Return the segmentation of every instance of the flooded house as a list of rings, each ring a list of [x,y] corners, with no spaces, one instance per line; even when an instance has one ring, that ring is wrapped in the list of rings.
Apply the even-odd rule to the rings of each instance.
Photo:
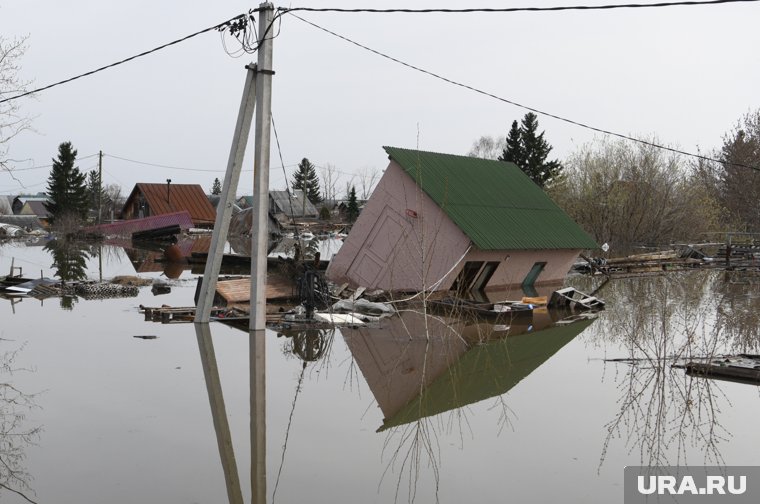
[[[273,190],[269,192],[269,212],[282,223],[296,219],[310,218],[317,219],[319,212],[313,203],[307,198],[302,190],[281,191]]]
[[[44,202],[49,201],[47,196],[45,192],[41,192],[34,194],[21,194],[12,199],[11,205],[13,214],[20,214],[26,203],[31,201]]]
[[[195,227],[213,227],[216,217],[216,212],[200,185],[196,184],[148,183],[137,183],[126,200],[122,212],[123,219],[128,220],[176,213],[185,211],[189,214]]]
[[[470,157],[389,147],[385,147],[390,163],[339,252],[334,256],[327,271],[327,277],[334,282],[395,291],[446,290],[464,291],[507,288],[518,286],[529,289],[536,285],[561,282],[582,250],[596,248],[597,244],[562,210],[514,164]]]

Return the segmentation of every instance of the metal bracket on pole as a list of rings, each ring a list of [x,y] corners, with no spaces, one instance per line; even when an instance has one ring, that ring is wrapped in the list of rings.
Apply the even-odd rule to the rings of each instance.
[[[245,66],[248,70],[242,98],[220,199],[218,205],[212,240],[208,255],[198,299],[194,322],[209,322],[225,245],[227,239],[232,209],[236,193],[249,134],[256,100],[256,65],[250,64]]]

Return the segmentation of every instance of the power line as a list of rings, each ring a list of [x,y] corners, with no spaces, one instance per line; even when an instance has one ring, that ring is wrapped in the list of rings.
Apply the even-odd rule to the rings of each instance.
[[[246,20],[251,13],[239,15],[217,24],[154,48],[99,68],[42,87],[0,100],[0,104],[7,102],[61,85],[71,82],[120,65],[150,54],[185,41],[194,37],[213,30],[220,30],[229,26],[233,23],[240,20]]]
[[[718,159],[666,146],[590,125],[532,107],[517,102],[443,76],[433,72],[403,61],[362,44],[289,12],[294,17],[314,27],[360,48],[375,54],[398,64],[448,83],[523,109],[570,124],[600,133],[660,149],[706,161],[715,162],[760,171],[760,168],[740,163],[726,163]],[[756,0],[715,0],[719,1],[758,1]]]
[[[284,13],[291,13],[295,11],[344,13],[465,13],[503,13],[526,12],[549,12],[583,10],[604,10],[642,8],[655,8],[685,6],[700,6],[724,4],[757,2],[759,0],[708,0],[704,1],[690,0],[680,1],[649,3],[637,3],[594,5],[558,6],[546,7],[522,7],[500,8],[434,8],[420,9],[398,8],[379,9],[375,8],[316,8],[304,7],[284,8],[278,9]]]
[[[15,173],[15,172],[35,170],[40,169],[49,168],[53,167],[53,163],[48,165],[34,166],[26,168],[16,168],[7,170]],[[98,155],[97,153],[86,156],[77,158],[77,161],[86,159],[94,157]]]
[[[182,167],[167,165],[159,164],[155,163],[136,160],[111,154],[103,153],[103,157],[109,157],[120,160],[137,164],[168,169],[177,170],[197,172],[209,172],[216,173],[223,172],[223,169],[202,169]]]

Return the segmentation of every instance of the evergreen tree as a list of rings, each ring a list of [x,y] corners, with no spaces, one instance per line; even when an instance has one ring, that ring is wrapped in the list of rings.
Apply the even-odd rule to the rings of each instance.
[[[217,195],[221,194],[222,190],[222,186],[220,180],[217,178],[215,178],[211,189],[211,194],[213,195]]]
[[[558,160],[546,161],[548,156],[552,149],[551,145],[544,139],[544,132],[538,133],[538,119],[536,115],[530,112],[523,117],[521,124],[518,129],[517,121],[513,121],[510,131],[507,137],[507,146],[499,160],[513,162],[540,187],[544,188],[559,176],[562,170],[562,165]]]
[[[525,163],[525,154],[522,143],[521,133],[518,125],[518,121],[514,120],[506,139],[506,146],[502,154],[498,159],[501,161],[511,162],[522,168]]]
[[[89,209],[93,211],[97,214],[99,207],[102,207],[106,202],[106,197],[105,192],[103,189],[99,174],[97,170],[91,170],[88,174],[86,185],[87,189],[88,201]]]
[[[323,201],[320,192],[320,186],[319,179],[317,175],[315,167],[306,157],[301,162],[294,173],[291,185],[294,190],[303,190],[310,202],[316,205]]]
[[[59,144],[58,158],[53,160],[53,164],[48,181],[47,193],[49,199],[45,204],[46,209],[51,213],[51,221],[54,222],[64,216],[72,216],[79,219],[85,219],[89,206],[88,192],[85,181],[86,177],[74,164],[77,154],[70,141]]]
[[[357,218],[359,214],[359,208],[356,195],[355,187],[352,185],[348,197],[347,215],[349,222],[354,222]]]

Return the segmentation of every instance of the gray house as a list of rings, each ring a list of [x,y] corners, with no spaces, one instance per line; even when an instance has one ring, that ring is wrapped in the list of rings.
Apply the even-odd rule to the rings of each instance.
[[[289,194],[288,191],[269,191],[269,212],[279,220],[283,219],[288,220],[295,218],[299,219],[304,218],[317,218],[319,213],[317,209],[305,196],[303,190],[291,190]]]

